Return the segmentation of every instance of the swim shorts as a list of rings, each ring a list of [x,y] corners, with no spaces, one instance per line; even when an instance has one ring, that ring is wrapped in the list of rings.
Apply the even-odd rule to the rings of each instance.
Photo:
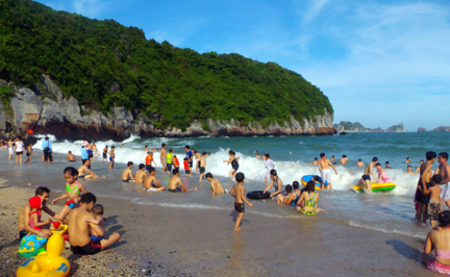
[[[28,231],[24,230],[20,231],[19,234],[20,240],[22,240],[22,238],[28,234]]]
[[[445,202],[446,201],[450,200],[450,187],[449,183],[447,183],[443,185],[440,185],[441,190],[440,197],[442,200],[443,198]]]
[[[85,178],[85,176],[84,175],[80,175],[80,176],[77,177],[79,178]]]
[[[44,150],[44,160],[45,162],[49,161],[51,162],[53,161],[52,157],[51,152],[45,152]]]
[[[146,165],[145,167],[147,172],[148,170],[150,173],[150,169],[153,167],[150,165]]]
[[[427,265],[427,269],[432,270],[430,271],[436,272],[441,274],[450,275],[450,266],[448,265],[444,265],[435,260],[434,260]]]
[[[128,180],[122,180],[122,182],[127,182],[127,183],[131,182],[130,178],[126,179]]]
[[[172,170],[172,165],[174,164],[167,164],[167,166],[166,170],[170,173]]]
[[[95,242],[91,241],[90,243],[82,247],[76,246],[71,246],[71,251],[74,253],[72,254],[83,255],[92,255],[97,253],[101,251],[101,243],[99,242]]]
[[[146,191],[150,192],[157,191],[158,191],[156,188],[152,187],[148,188],[150,189],[145,189],[145,187],[143,187],[143,190]]]
[[[110,162],[114,162],[114,158],[110,157],[109,160]]]
[[[428,215],[428,219],[436,221],[438,220],[438,215],[440,212],[440,205],[439,201],[432,201],[430,200],[428,204],[428,208],[427,211]]]
[[[201,162],[199,160],[197,163],[197,167],[200,168],[201,164]]]
[[[91,241],[95,243],[100,242],[103,238],[103,236],[98,236],[90,235]]]
[[[27,158],[28,157],[31,156],[31,153],[26,153]]]
[[[205,171],[205,167],[200,167],[199,170],[200,174],[203,174]]]
[[[191,161],[188,162],[190,168],[194,167],[193,166],[193,162]]]
[[[236,209],[237,213],[245,213],[245,210],[244,203],[239,203],[235,202],[234,207],[235,205],[235,211]]]
[[[107,154],[103,154],[103,159],[107,159]]]
[[[16,152],[16,155],[23,155],[23,151],[19,151],[21,152]]]
[[[91,158],[94,156],[93,153],[88,153],[88,157]]]
[[[8,148],[9,155],[12,155],[14,153],[14,149],[12,148]]]
[[[190,174],[190,170],[185,170],[186,174]]]
[[[175,193],[182,192],[182,189],[178,187],[177,188],[173,190],[170,189],[167,191]]]
[[[79,206],[80,206],[80,205],[79,201],[78,203],[75,203],[75,200],[69,200],[67,201],[66,201],[65,205],[66,205],[71,209],[75,208]]]
[[[329,183],[331,183],[331,173],[330,169],[323,169],[321,173],[321,177],[324,182],[327,181]]]
[[[369,180],[371,180],[370,175],[363,175],[362,178],[364,181]]]

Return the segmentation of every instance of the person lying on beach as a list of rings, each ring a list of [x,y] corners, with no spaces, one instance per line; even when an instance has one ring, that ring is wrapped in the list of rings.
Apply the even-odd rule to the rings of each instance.
[[[369,163],[366,168],[364,174],[361,178],[366,186],[367,192],[372,192],[372,186],[371,175],[373,176],[374,180],[377,180],[377,178],[374,173],[373,171],[373,167],[378,163],[378,159],[377,157],[373,157],[372,162]]]
[[[240,225],[244,215],[245,211],[245,209],[244,202],[248,204],[251,208],[254,205],[248,201],[245,197],[245,187],[244,189],[245,175],[240,172],[236,174],[236,180],[237,184],[235,185],[230,193],[235,199],[235,201],[234,206],[237,213],[236,223],[235,226],[234,231],[240,231]]]
[[[21,239],[28,234],[34,234],[39,236],[43,238],[48,238],[51,234],[50,230],[44,227],[40,230],[35,229],[30,226],[29,215],[31,212],[31,208],[29,202],[27,202],[27,205],[23,207],[19,214],[17,223],[20,241]],[[43,211],[53,217],[55,216],[55,212],[48,208],[46,204],[49,199],[50,190],[45,187],[38,187],[35,192],[35,196],[42,198],[42,211]]]
[[[295,207],[296,202],[300,199],[299,198],[298,194],[294,191],[292,186],[290,185],[286,185],[285,189],[286,195],[279,194],[277,197],[277,204],[289,205],[290,206]]]
[[[359,159],[356,165],[358,167],[364,167],[365,164],[362,162],[362,159]]]
[[[376,167],[378,175],[377,182],[378,183],[387,183],[391,182],[391,181],[386,172],[383,168],[382,168],[380,163],[376,163],[375,167]]]
[[[88,192],[80,182],[79,184],[77,177],[79,173],[75,168],[71,167],[67,167],[64,171],[64,177],[67,182],[66,185],[66,193],[52,201],[52,205],[59,201],[63,199],[69,199],[65,204],[64,208],[62,209],[60,213],[52,217],[60,221],[64,220],[71,210],[79,206],[80,193],[86,194]]]
[[[440,213],[442,209],[442,205],[440,202],[440,196],[441,190],[439,185],[442,181],[442,177],[439,175],[435,175],[432,177],[432,181],[431,185],[427,184],[428,185],[423,187],[424,191],[423,192],[424,195],[429,195],[429,201],[427,205],[427,212],[428,218],[430,221],[430,225],[435,228],[435,222],[437,221],[437,217],[439,213]]]
[[[206,173],[205,178],[210,182],[211,188],[210,190],[211,194],[211,195],[218,194],[228,193],[228,191],[222,187],[222,186],[218,179],[213,178],[213,175],[210,173]]]
[[[419,224],[426,225],[427,216],[426,211],[427,205],[430,197],[423,194],[425,184],[431,183],[432,173],[432,164],[436,161],[437,155],[434,151],[428,151],[426,154],[426,158],[427,160],[421,167],[419,180],[417,186],[415,197],[415,201],[418,205],[417,213],[416,214],[416,218]]]
[[[386,161],[385,164],[385,168],[388,169],[392,169],[389,163],[389,161]]]
[[[188,190],[186,188],[181,181],[181,180],[179,177],[179,170],[177,169],[173,169],[173,176],[170,178],[168,186],[168,191],[171,192],[175,193],[180,192],[184,192],[193,191],[191,190],[197,191],[197,188],[192,189]]]
[[[104,229],[104,222],[103,217],[104,211],[103,206],[99,204],[95,204],[92,210],[92,214],[93,214],[95,219],[86,219],[85,223],[92,223],[98,225]],[[90,233],[91,241],[94,242],[100,242],[103,238],[104,237],[97,232],[99,231],[95,229],[91,229],[91,235]]]
[[[313,160],[310,164],[314,165],[318,165],[318,158],[316,157],[315,156],[314,161]]]
[[[129,161],[127,164],[127,168],[125,168],[122,174],[122,182],[135,182],[135,178],[132,173],[131,169],[133,168],[133,162]]]
[[[345,165],[349,162],[348,161],[347,155],[343,155],[339,162],[341,165]]]
[[[277,176],[277,171],[274,169],[273,168],[270,172],[270,178],[271,182],[270,183],[263,192],[264,194],[272,188],[272,186],[274,187],[275,191],[272,193],[270,195],[271,198],[275,197],[281,194],[282,190],[283,181]]]
[[[186,158],[184,158],[184,163],[183,163],[185,171],[185,173],[192,176],[193,174],[190,168],[188,163],[188,159]]]
[[[76,162],[76,158],[75,157],[70,150],[69,152],[68,150],[68,154],[66,158],[66,162]]]
[[[424,252],[422,254],[422,258],[425,265],[429,270],[442,274],[450,275],[450,211],[445,211],[438,214],[439,227],[431,230],[427,235],[424,248]],[[433,250],[435,251],[434,257],[430,255]]]
[[[86,159],[88,160],[84,160],[83,165],[78,168],[78,177],[76,178],[94,179],[100,178],[97,174],[93,173],[89,168],[90,164],[90,159]],[[106,178],[106,176],[102,176],[102,178]]]
[[[297,203],[296,208],[300,213],[307,215],[315,215],[320,212],[325,211],[323,210],[318,208],[319,193],[313,192],[315,191],[315,187],[316,185],[314,181],[309,181],[306,186],[304,191],[301,195]]]
[[[114,233],[106,237],[102,226],[91,222],[85,222],[91,220],[96,220],[95,216],[91,212],[96,202],[96,197],[91,193],[86,193],[81,196],[79,208],[71,210],[69,217],[68,231],[70,235],[69,240],[71,247],[72,254],[83,255],[92,255],[108,248],[120,239],[120,233]],[[104,238],[98,242],[92,241],[91,236],[92,230],[98,235]]]
[[[200,165],[199,169],[200,175],[201,173],[199,181],[201,181],[203,178],[205,174],[206,160],[206,156],[207,158],[210,154],[206,152],[204,152],[203,151],[202,156],[199,160]]]
[[[232,181],[233,181],[233,178],[239,168],[239,164],[238,162],[240,158],[239,157],[235,157],[236,153],[234,151],[230,150],[228,153],[230,158],[222,162],[227,163],[228,166],[231,162],[232,168],[229,172],[229,175]]]
[[[135,172],[135,180],[136,184],[142,184],[144,183],[145,175],[146,177],[145,165],[141,163],[139,166],[139,170]]]
[[[155,168],[151,168],[148,175],[145,177],[144,182],[144,187],[143,189],[147,191],[163,191],[167,189],[161,185],[159,181],[155,178],[156,170]]]
[[[407,166],[407,172],[406,170],[405,174],[413,175],[417,173],[412,171],[412,166],[410,165]],[[419,171],[420,173],[420,169],[419,167]]]

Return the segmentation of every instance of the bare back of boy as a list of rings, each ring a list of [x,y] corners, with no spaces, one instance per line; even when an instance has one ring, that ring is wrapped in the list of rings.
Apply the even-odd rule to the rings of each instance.
[[[165,189],[158,181],[154,175],[148,174],[144,181],[144,186],[145,190],[149,190],[152,188],[154,189],[152,190],[162,191],[166,190]]]
[[[221,194],[225,193],[225,191],[222,186],[218,179],[215,179],[215,178],[211,181],[210,186],[211,184],[211,190],[212,194],[211,195],[217,194]]]
[[[187,190],[183,184],[182,185],[181,179],[177,176],[175,175],[170,178],[168,186],[169,191],[175,191],[178,187],[184,192],[188,191]]]
[[[146,172],[142,170],[138,170],[135,175],[136,180],[136,184],[142,184],[144,183],[145,175],[146,177]]]

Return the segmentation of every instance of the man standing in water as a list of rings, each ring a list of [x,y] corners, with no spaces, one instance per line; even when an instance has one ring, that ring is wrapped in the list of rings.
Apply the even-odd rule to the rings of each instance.
[[[318,162],[318,166],[320,174],[321,172],[322,184],[322,189],[324,189],[324,185],[325,181],[327,181],[329,185],[330,189],[330,192],[332,192],[332,188],[331,175],[330,166],[334,171],[337,176],[338,174],[335,168],[331,162],[327,157],[326,159],[325,153],[321,153],[320,155],[321,159]]]
[[[426,154],[427,161],[421,166],[420,171],[420,177],[418,183],[418,187],[416,191],[415,201],[419,204],[416,216],[419,224],[426,225],[427,216],[427,212],[426,208],[428,203],[429,197],[427,197],[423,194],[424,188],[427,184],[427,183],[431,183],[432,173],[432,165],[436,160],[437,154],[432,151],[428,151]],[[442,204],[441,200],[440,201]]]
[[[273,162],[270,158],[270,154],[264,154],[263,157],[264,160],[266,160],[265,164],[265,168],[268,170],[265,177],[265,185],[267,186],[268,179],[270,178],[270,174],[271,170],[275,167]]]
[[[372,192],[372,184],[370,176],[371,174],[374,178],[374,180],[376,180],[378,179],[375,175],[373,171],[373,168],[378,161],[378,158],[376,157],[375,156],[372,160],[372,162],[368,164],[362,177],[363,181],[367,188],[367,192]]]
[[[442,203],[445,202],[446,206],[450,208],[450,166],[448,163],[448,153],[446,152],[441,152],[438,157],[439,167],[439,174],[442,178],[442,181],[440,185],[441,191],[440,197],[441,211],[442,209]]]
[[[164,142],[162,145],[162,148],[160,152],[160,160],[163,167],[162,171],[165,172],[166,172],[166,166],[167,168],[166,160],[167,152],[166,148],[166,144]]]

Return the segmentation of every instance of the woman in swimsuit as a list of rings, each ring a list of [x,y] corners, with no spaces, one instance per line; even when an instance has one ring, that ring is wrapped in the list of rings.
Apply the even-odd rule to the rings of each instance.
[[[66,202],[64,207],[60,213],[54,216],[55,219],[62,221],[70,212],[75,207],[79,206],[80,196],[80,192],[84,194],[89,193],[80,182],[79,184],[77,177],[79,173],[75,168],[71,167],[67,167],[64,171],[64,177],[67,181],[66,186],[66,193],[63,195],[53,200],[52,203],[53,205],[60,200],[69,198]]]
[[[431,271],[443,274],[450,275],[450,211],[445,211],[438,214],[439,227],[433,229],[428,233],[425,244],[424,251],[422,254],[423,261],[426,267]],[[435,256],[430,255],[434,248]]]
[[[300,197],[300,198],[297,203],[296,209],[301,213],[307,215],[315,215],[322,210],[317,208],[318,204],[319,197],[319,193],[314,192],[315,188],[315,182],[313,181],[309,181],[306,186],[306,190],[304,191]],[[300,205],[303,200],[304,202],[304,207],[302,208],[301,209]]]
[[[25,163],[29,163],[30,165],[31,161],[31,156],[33,152],[36,156],[36,154],[32,148],[32,144],[29,144],[28,148],[27,146],[27,151],[26,155],[27,157],[27,161],[23,162]]]
[[[275,197],[280,196],[282,200],[279,201],[284,201],[284,198],[285,196],[281,194],[282,190],[282,186],[283,182],[282,182],[277,175],[277,171],[274,169],[273,168],[270,172],[270,176],[271,182],[268,186],[264,191],[263,193],[264,193],[268,192],[271,187],[273,186],[275,190],[275,192],[270,194],[271,199],[272,198]]]
[[[232,181],[234,180],[233,178],[239,168],[239,165],[238,160],[240,159],[239,157],[235,157],[236,153],[234,151],[230,150],[228,154],[229,154],[229,160],[225,160],[224,163],[227,163],[228,166],[231,162],[232,168],[229,172],[229,175]]]
[[[377,183],[390,183],[391,181],[386,172],[383,168],[382,168],[380,163],[378,163],[375,165],[378,173],[378,178]]]

